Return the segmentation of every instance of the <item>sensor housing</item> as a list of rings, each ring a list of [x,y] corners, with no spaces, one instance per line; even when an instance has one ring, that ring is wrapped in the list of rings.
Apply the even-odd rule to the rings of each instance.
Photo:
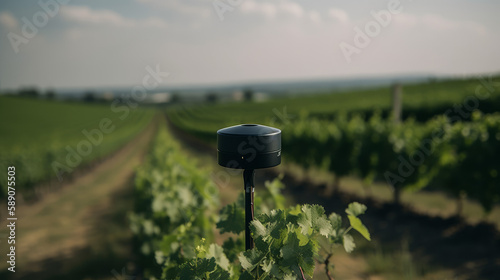
[[[278,166],[281,162],[281,130],[271,127],[255,124],[243,124],[241,125],[224,128],[217,131],[218,159],[218,164],[227,168],[240,169],[258,169]]]

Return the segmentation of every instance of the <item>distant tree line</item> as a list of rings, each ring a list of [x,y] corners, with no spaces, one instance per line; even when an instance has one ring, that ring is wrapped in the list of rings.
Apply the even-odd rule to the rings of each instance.
[[[110,102],[109,98],[105,98],[100,94],[96,92],[92,91],[88,91],[84,92],[80,95],[71,97],[58,94],[52,89],[50,89],[43,91],[35,87],[24,87],[14,91],[6,91],[2,92],[3,95],[19,97],[26,98],[31,98],[53,100],[57,99],[61,97],[68,100],[80,100],[87,103],[105,103]],[[214,91],[209,91],[204,98],[205,102],[212,104],[217,103],[221,101],[221,94]],[[254,100],[254,91],[250,88],[244,88],[242,91],[242,100],[245,102],[250,102]],[[182,102],[180,92],[174,91],[170,98],[169,103],[173,104]],[[116,97],[119,99],[121,97]]]
[[[214,104],[220,101],[220,94],[216,93],[218,92],[209,91],[205,96],[205,101],[208,103]],[[242,97],[243,101],[248,102],[250,102],[254,100],[254,92],[253,90],[249,88],[245,88],[242,92]]]
[[[16,91],[7,91],[1,92],[5,95],[10,96],[16,96],[26,98],[36,98],[55,99],[57,96],[56,92],[52,89],[49,89],[44,92],[35,87],[23,87]]]
[[[28,98],[41,99],[54,100],[58,98],[58,94],[53,89],[49,89],[45,91],[43,91],[35,87],[24,87],[14,91],[6,91],[2,92],[3,95],[15,97]],[[111,101],[92,91],[88,91],[84,93],[78,98],[65,98],[68,99],[80,99],[85,102],[89,103],[104,102],[109,102]],[[60,94],[59,97],[63,97]]]

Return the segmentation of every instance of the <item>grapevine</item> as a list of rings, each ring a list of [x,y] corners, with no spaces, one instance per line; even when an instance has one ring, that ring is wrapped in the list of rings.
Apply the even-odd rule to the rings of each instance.
[[[316,263],[328,263],[332,252],[339,246],[343,246],[347,252],[351,252],[355,247],[352,231],[356,231],[370,241],[370,234],[359,218],[366,210],[366,206],[352,202],[346,210],[347,220],[343,222],[341,216],[333,213],[327,216],[321,205],[299,205],[292,207],[285,207],[285,199],[279,192],[285,186],[278,180],[265,183],[267,196],[256,196],[256,218],[250,225],[256,248],[243,251],[243,194],[235,202],[224,207],[218,213],[216,209],[218,205],[217,189],[210,180],[207,172],[199,169],[180,152],[178,146],[168,134],[165,129],[161,129],[156,139],[146,163],[137,173],[135,187],[137,204],[134,212],[130,217],[132,229],[139,244],[140,252],[145,258],[145,276],[151,279],[305,279],[312,278]],[[214,243],[213,223],[221,233],[230,232],[234,235],[223,242],[222,246]],[[332,269],[329,264],[326,272]]]

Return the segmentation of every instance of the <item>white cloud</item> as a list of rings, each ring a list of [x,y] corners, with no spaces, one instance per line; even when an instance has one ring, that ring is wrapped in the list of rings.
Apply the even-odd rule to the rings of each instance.
[[[281,1],[278,6],[278,9],[290,15],[300,18],[304,15],[304,11],[302,7],[298,4],[293,2],[285,1]]]
[[[117,26],[126,26],[133,25],[133,22],[129,21],[120,15],[112,11],[105,10],[95,11],[97,10],[92,10],[88,7],[84,6],[69,6],[63,7],[61,11],[64,18],[68,20],[80,22],[84,23],[101,24],[109,24]]]
[[[322,19],[322,18],[319,12],[315,11],[310,11],[308,14],[310,20],[315,23],[320,23]]]
[[[262,3],[251,0],[247,0],[243,2],[241,6],[241,10],[246,13],[256,13],[261,14],[268,18],[273,18],[277,15],[278,9],[276,5],[271,3]]]
[[[404,27],[411,27],[416,26],[419,20],[417,16],[411,14],[405,13],[400,13],[402,14],[393,15],[394,19],[394,22],[398,25]]]
[[[445,31],[456,29],[464,29],[475,32],[481,34],[487,33],[484,26],[476,22],[470,21],[461,21],[451,20],[443,17],[439,15],[431,14],[427,14],[422,16],[421,20],[423,24],[430,28]]]
[[[67,20],[82,23],[91,24],[108,25],[120,27],[136,27],[138,26],[155,27],[163,28],[167,26],[166,22],[162,19],[153,17],[139,20],[134,19],[126,18],[117,13],[113,11],[105,10],[93,10],[88,7],[84,6],[65,6],[61,8],[61,13],[63,17]]]
[[[18,28],[19,24],[17,20],[11,13],[6,11],[2,11],[1,13],[0,11],[0,24],[4,26],[9,30],[16,29]]]
[[[452,29],[458,26],[460,24],[457,22],[455,22],[442,17],[437,15],[429,14],[427,14],[422,17],[422,22],[429,27],[434,28],[441,30],[447,30]]]
[[[157,7],[165,9],[169,11],[175,12],[187,15],[195,16],[200,17],[205,17],[203,18],[209,17],[212,11],[211,8],[212,7],[211,2],[205,1],[200,1],[203,2],[201,6],[192,5],[186,4],[186,1],[174,0],[137,0],[137,2],[150,5],[154,7]]]
[[[157,17],[152,17],[145,19],[141,22],[143,26],[152,27],[163,28],[167,27],[167,23],[162,19]]]
[[[335,8],[331,8],[330,10],[329,8],[328,14],[330,17],[341,23],[345,23],[349,21],[349,16],[346,11],[339,9]]]
[[[440,15],[432,14],[427,14],[420,16],[418,16],[406,13],[402,13],[397,15],[393,15],[394,21],[398,26],[405,27],[412,27],[416,26],[421,25],[433,30],[440,31],[449,31],[454,30],[471,31],[478,34],[484,34],[487,32],[484,26],[476,22],[470,21],[466,21],[452,20],[444,17]]]
[[[312,11],[307,12],[300,4],[291,1],[285,0],[276,1],[272,2],[264,2],[252,0],[244,0],[240,7],[241,11],[248,14],[253,13],[262,15],[268,18],[274,18],[279,15],[290,16],[294,18],[304,18],[306,15],[308,19],[316,22],[322,19],[318,12]]]

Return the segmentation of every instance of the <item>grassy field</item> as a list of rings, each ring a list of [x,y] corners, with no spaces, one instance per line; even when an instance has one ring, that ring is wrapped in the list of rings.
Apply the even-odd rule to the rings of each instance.
[[[135,109],[128,108],[129,113],[117,112],[108,105],[102,105],[75,103],[68,103],[8,97],[0,97],[0,118],[4,121],[0,122],[0,159],[0,169],[5,170],[7,165],[14,165],[19,175],[18,187],[27,189],[45,180],[56,177],[56,170],[62,173],[61,178],[67,178],[73,170],[105,156],[121,147],[146,127],[151,120],[154,113],[153,110]],[[6,191],[6,182],[0,181],[2,193]],[[59,163],[55,169],[55,162]],[[29,191],[24,194],[29,196]]]

